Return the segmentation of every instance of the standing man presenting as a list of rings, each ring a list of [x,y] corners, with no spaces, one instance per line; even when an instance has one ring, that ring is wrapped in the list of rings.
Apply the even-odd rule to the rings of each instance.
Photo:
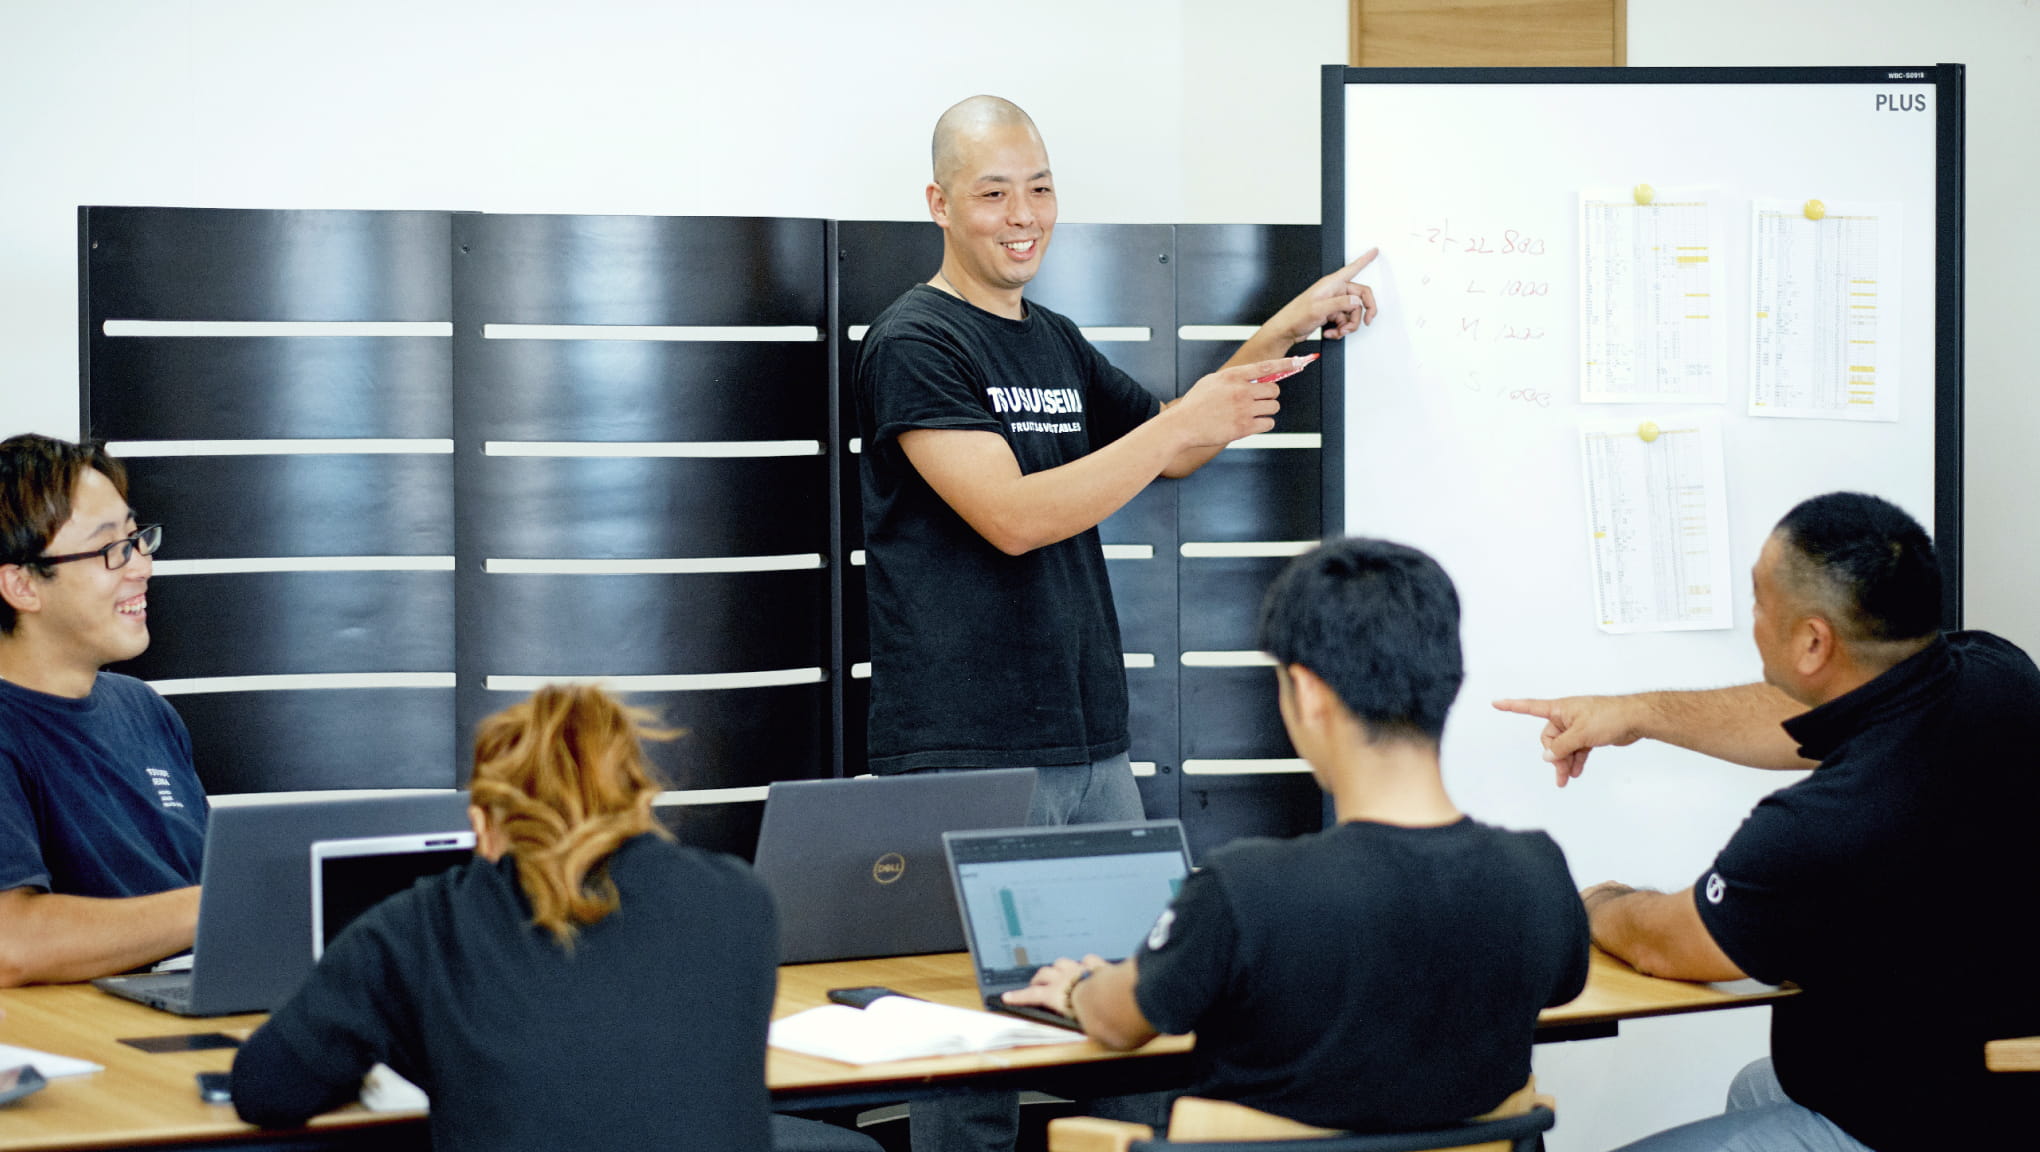
[[[1096,526],[1159,476],[1185,477],[1234,440],[1273,428],[1280,386],[1260,380],[1299,366],[1285,354],[1314,331],[1334,340],[1355,331],[1376,312],[1370,289],[1350,282],[1374,257],[1373,251],[1311,286],[1260,328],[1223,367],[1165,406],[1104,359],[1070,321],[1022,297],[1046,255],[1058,214],[1046,147],[1028,115],[1005,99],[977,95],[947,110],[935,127],[928,211],[945,236],[942,266],[881,313],[864,340],[856,373],[872,658],[870,767],[880,773],[983,767],[1034,767],[1041,771],[1031,822],[1058,823],[1137,819],[1143,814],[1128,762],[1127,697],[1119,632]]]
[[[1839,492],[1799,503],[1776,526],[1755,564],[1753,631],[1766,683],[1702,691],[1497,702],[1497,707],[1546,719],[1542,742],[1562,785],[1579,774],[1591,749],[1652,738],[1749,766],[1814,771],[1761,801],[1694,887],[1670,894],[1603,882],[1583,893],[1594,942],[1649,974],[1689,980],[1758,979],[1799,984],[1800,994],[1773,1007],[1771,1057],[1746,1067],[1730,1089],[1727,1113],[1654,1136],[1634,1147],[1662,1152],[1787,1148],[1844,1152],[1929,1152],[1958,1147],[2030,1147],[2040,1084],[2030,1075],[1987,1072],[1985,1041],[2040,1033],[2040,987],[2033,978],[2030,938],[2040,903],[2040,875],[2031,846],[2040,797],[2040,672],[2022,650],[1987,632],[1940,633],[1941,578],[1927,533],[1903,511],[1877,497]]]
[[[189,736],[175,712],[146,683],[100,670],[104,665],[138,656],[149,644],[145,596],[162,527],[138,527],[126,500],[125,471],[98,445],[75,445],[35,434],[0,441],[0,986],[82,980],[123,971],[187,949],[194,939],[207,802],[193,767]]]

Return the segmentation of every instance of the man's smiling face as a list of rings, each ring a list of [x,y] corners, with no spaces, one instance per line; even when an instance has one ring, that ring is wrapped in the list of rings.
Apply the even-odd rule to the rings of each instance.
[[[102,558],[88,558],[54,566],[49,577],[36,580],[41,604],[32,625],[47,652],[59,655],[70,671],[95,673],[104,665],[138,656],[148,647],[147,590],[153,561],[137,551],[121,569],[109,570]],[[48,556],[90,551],[135,532],[134,516],[114,484],[95,468],[82,469],[72,495],[71,515],[42,552]]]
[[[998,301],[1017,305],[1020,291],[1036,275],[1056,223],[1057,203],[1044,143],[1031,127],[1020,123],[985,126],[959,142],[959,162],[946,180],[929,190],[931,214],[947,235],[945,271],[960,294],[983,307]]]

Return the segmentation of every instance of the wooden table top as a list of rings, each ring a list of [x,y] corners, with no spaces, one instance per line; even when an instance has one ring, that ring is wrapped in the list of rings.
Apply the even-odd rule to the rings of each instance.
[[[107,995],[85,984],[0,990],[0,1042],[104,1064],[103,1072],[53,1081],[48,1088],[0,1111],[0,1150],[104,1147],[257,1137],[258,1131],[240,1123],[229,1105],[205,1104],[196,1095],[194,1073],[227,1070],[233,1058],[228,1048],[151,1055],[118,1041],[125,1038],[221,1031],[243,1037],[264,1018],[260,1014],[196,1019],[177,1017]],[[1111,1053],[1085,1039],[1068,1044],[859,1066],[773,1049],[767,1056],[767,1082],[781,1101],[859,1090],[913,1090],[956,1079],[1070,1068],[1093,1062],[1179,1056],[1192,1046],[1187,1037],[1163,1037],[1132,1054]],[[1586,991],[1572,1003],[1543,1013],[1544,1026],[1594,1025],[1641,1017],[1711,1010],[1767,1002],[1791,993],[1747,982],[1729,987],[1649,978],[1596,950]],[[936,1002],[975,1007],[977,995],[967,956],[961,953],[789,966],[780,969],[775,1018],[825,1003],[829,988],[879,984]],[[314,1128],[414,1122],[418,1113],[373,1114],[354,1106],[314,1119]]]
[[[1699,1012],[1768,1003],[1797,994],[1797,988],[1773,986],[1750,980],[1711,984],[1663,979],[1642,974],[1626,963],[1596,948],[1591,950],[1589,976],[1585,990],[1571,1002],[1540,1013],[1540,1027],[1619,1022],[1623,1020]]]
[[[204,1103],[196,1094],[195,1073],[228,1070],[235,1052],[230,1047],[150,1055],[119,1040],[217,1031],[243,1038],[265,1018],[262,1014],[186,1019],[130,1002],[83,984],[33,987],[0,991],[0,1042],[103,1064],[105,1071],[51,1081],[45,1089],[0,1110],[0,1149],[90,1148],[224,1138],[258,1133],[237,1119],[231,1105]],[[315,1119],[314,1126],[401,1122],[413,1116],[370,1114],[356,1107]]]

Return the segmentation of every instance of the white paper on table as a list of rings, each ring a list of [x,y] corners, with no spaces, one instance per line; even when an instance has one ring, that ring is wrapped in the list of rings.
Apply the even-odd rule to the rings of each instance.
[[[1813,418],[1892,422],[1901,418],[1900,334],[1903,311],[1903,210],[1899,203],[1828,202],[1820,219],[1807,216],[1807,201],[1757,200],[1752,203],[1750,370],[1749,413],[1754,416]]]
[[[1689,416],[1661,416],[1649,422],[1640,419],[1587,423],[1580,429],[1597,626],[1609,633],[1732,628],[1732,608],[1723,452],[1718,420]],[[1647,440],[1639,432],[1647,422],[1656,429],[1655,439]]]
[[[1720,219],[1706,189],[1657,189],[1649,204],[1638,204],[1635,190],[1593,189],[1579,193],[1580,396],[1583,403],[1640,402],[1718,403],[1723,400],[1726,356],[1726,284]]]
[[[0,1068],[10,1068],[25,1064],[32,1064],[45,1079],[54,1079],[102,1071],[102,1065],[85,1060],[12,1045],[0,1044]]]
[[[1084,1039],[1081,1033],[1014,1017],[932,1003],[902,996],[884,996],[862,1009],[840,1004],[823,1005],[772,1022],[768,1040],[772,1046],[855,1064],[974,1052],[1033,1045],[1075,1043]]]
[[[358,1097],[363,1107],[372,1112],[429,1111],[430,1101],[426,1093],[414,1083],[399,1074],[385,1064],[378,1062],[364,1075]]]

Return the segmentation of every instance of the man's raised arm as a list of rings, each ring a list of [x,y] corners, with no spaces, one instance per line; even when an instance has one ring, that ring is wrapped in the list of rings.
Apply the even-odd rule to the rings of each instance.
[[[1798,755],[1797,744],[1782,728],[1783,722],[1806,711],[1806,707],[1769,684],[1761,682],[1711,690],[1650,692],[1616,696],[1578,696],[1554,699],[1506,699],[1493,702],[1496,709],[1542,718],[1547,722],[1540,736],[1546,760],[1554,764],[1561,788],[1583,772],[1588,753],[1595,747],[1628,745],[1640,739],[1652,739],[1739,764],[1765,769],[1806,770],[1817,764]]]
[[[1379,249],[1370,249],[1348,265],[1319,279],[1291,300],[1241,344],[1220,370],[1270,360],[1287,355],[1294,345],[1316,332],[1327,340],[1339,340],[1372,321],[1378,311],[1371,287],[1353,282],[1353,278],[1374,261]],[[1223,448],[1223,444],[1193,447],[1178,454],[1161,472],[1171,478],[1184,478],[1209,461]]]
[[[1235,439],[1270,429],[1279,406],[1279,384],[1253,382],[1290,366],[1287,358],[1227,367],[1201,379],[1191,391],[1125,435],[1074,461],[1035,473],[1023,473],[1009,445],[999,433],[979,430],[911,429],[898,435],[899,447],[930,487],[980,535],[1003,552],[1016,556],[1075,535],[1096,526],[1140,492],[1178,455],[1207,445],[1214,451]]]
[[[193,886],[140,897],[96,898],[51,894],[23,887],[0,891],[0,987],[80,981],[126,971],[190,948],[194,938],[200,888]]]

